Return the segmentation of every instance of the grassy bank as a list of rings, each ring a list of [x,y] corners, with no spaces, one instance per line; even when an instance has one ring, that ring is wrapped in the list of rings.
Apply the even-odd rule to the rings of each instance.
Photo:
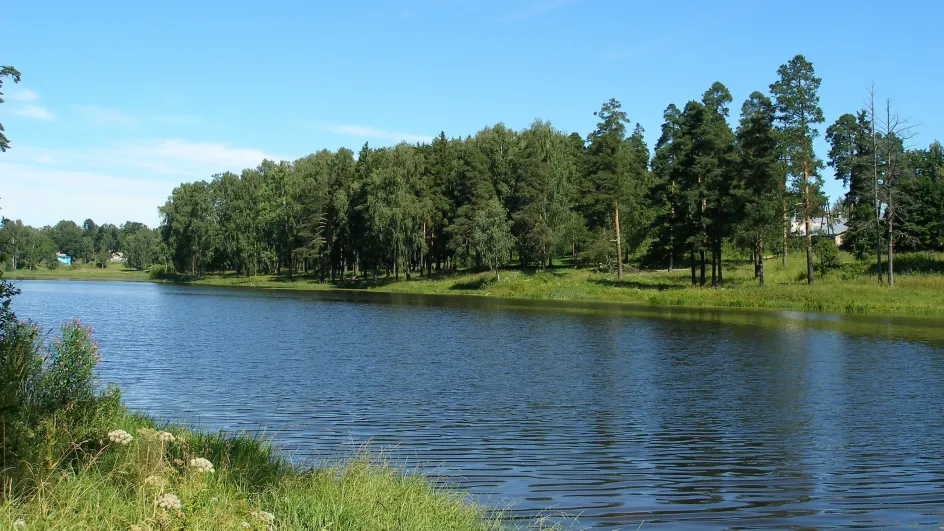
[[[305,277],[264,276],[244,277],[231,274],[211,275],[197,279],[179,278],[169,280],[188,284],[279,289],[317,290],[351,289],[403,293],[453,295],[457,294],[545,300],[614,302],[666,306],[758,308],[883,315],[944,315],[944,254],[901,254],[896,259],[896,286],[892,288],[878,284],[865,265],[856,263],[844,254],[842,268],[817,276],[812,287],[805,282],[805,256],[797,252],[789,257],[787,266],[783,266],[778,258],[766,261],[766,286],[757,287],[752,265],[742,260],[724,262],[724,284],[717,288],[691,286],[690,272],[687,268],[670,271],[628,271],[620,282],[613,274],[561,267],[538,270],[505,270],[498,282],[490,272],[462,272],[399,280],[385,277],[327,282]],[[36,276],[21,272],[9,278],[148,280],[144,273],[123,270],[114,264],[102,272],[54,270]]]
[[[423,477],[404,474],[363,457],[333,467],[306,471],[294,469],[279,459],[265,443],[251,438],[198,434],[178,429],[157,427],[143,417],[126,414],[116,416],[97,441],[79,443],[85,451],[70,467],[62,463],[23,481],[17,490],[28,493],[0,502],[0,529],[15,529],[19,520],[29,529],[273,529],[366,530],[387,529],[434,530],[483,530],[503,528],[500,518],[487,515],[484,508],[467,503],[455,492],[433,489]],[[133,439],[125,444],[117,438],[121,430]]]
[[[419,294],[457,294],[562,301],[598,301],[671,306],[782,309],[823,312],[944,316],[944,257],[937,255],[903,255],[898,259],[899,271],[894,289],[878,284],[865,267],[854,263],[846,256],[843,269],[817,276],[816,283],[810,287],[805,280],[805,259],[801,254],[789,256],[787,267],[778,260],[769,260],[766,265],[765,286],[757,287],[752,265],[733,261],[725,263],[723,286],[716,288],[691,286],[690,270],[658,271],[633,271],[625,273],[621,282],[612,274],[562,268],[529,271],[503,270],[500,282],[490,272],[435,275],[431,278],[389,279],[382,276],[377,279],[323,283],[310,279],[289,279],[274,276],[240,277],[233,275],[217,275],[189,281],[195,284],[282,289],[356,289]]]
[[[93,264],[83,264],[75,266],[60,265],[54,269],[49,269],[45,267],[38,267],[32,270],[22,269],[8,271],[4,272],[4,277],[8,279],[17,280],[33,279],[38,280],[53,279],[72,280],[98,280],[121,281],[144,281],[151,280],[147,272],[130,269],[121,263],[109,263],[104,269]]]

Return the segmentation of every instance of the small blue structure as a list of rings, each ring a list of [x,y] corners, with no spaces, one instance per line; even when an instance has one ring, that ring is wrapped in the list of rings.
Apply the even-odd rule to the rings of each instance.
[[[63,264],[67,265],[71,265],[72,263],[72,257],[64,254],[62,253],[56,253],[56,257],[57,261]]]

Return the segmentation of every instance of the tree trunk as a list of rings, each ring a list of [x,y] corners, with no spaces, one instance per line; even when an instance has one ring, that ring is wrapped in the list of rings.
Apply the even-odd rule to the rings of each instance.
[[[674,259],[674,234],[670,226],[670,239],[669,254],[669,258],[668,271],[671,272],[673,271]]]
[[[700,252],[700,286],[704,286],[706,281],[706,270],[705,251],[702,249]]]
[[[789,221],[786,216],[787,216],[787,208],[786,201],[784,199],[782,213],[783,211],[783,237],[782,260],[782,264],[785,268],[787,265],[788,241],[789,225]]]
[[[762,236],[758,238],[757,251],[757,266],[759,274],[758,275],[758,285],[763,287],[764,283],[764,269],[763,246],[763,240]]]
[[[716,250],[715,250],[713,245],[711,256],[712,269],[711,278],[711,285],[713,288],[717,286],[717,271],[718,267]]]
[[[722,254],[722,243],[719,238],[717,245],[717,256],[718,278],[718,286],[721,286],[723,283],[723,277]]]
[[[621,235],[619,217],[619,208],[618,201],[614,201],[614,218],[616,238],[617,271],[618,280],[622,281],[622,258]]]
[[[694,250],[690,250],[690,257],[691,279],[691,285],[694,286],[697,284],[696,277],[696,266],[695,255]]]
[[[804,197],[803,202],[806,237],[806,248],[807,276],[808,284],[812,285],[814,283],[813,270],[813,253],[811,227],[810,210],[810,200],[808,178],[809,180],[809,167],[807,163],[804,167]]]
[[[890,287],[894,285],[894,267],[893,263],[894,259],[894,234],[893,230],[894,212],[894,208],[890,190],[889,189],[888,208],[889,217],[888,222],[888,234],[889,238],[888,253],[888,265],[887,276],[888,284]]]

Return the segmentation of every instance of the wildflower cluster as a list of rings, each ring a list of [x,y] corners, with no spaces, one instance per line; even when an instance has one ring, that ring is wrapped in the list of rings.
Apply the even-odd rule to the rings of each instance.
[[[214,473],[215,471],[213,464],[207,459],[198,457],[191,459],[189,463],[191,468],[195,468],[198,472],[209,473]]]
[[[156,475],[150,475],[144,479],[143,483],[147,486],[156,486],[161,487],[166,484],[166,480],[162,476]]]
[[[264,523],[270,525],[274,523],[275,518],[274,514],[264,511],[253,511],[252,515],[260,520]]]
[[[174,435],[169,432],[156,430],[149,428],[140,428],[137,433],[145,440],[166,443],[174,442],[176,439]]]
[[[165,493],[158,497],[157,502],[158,507],[167,510],[179,510],[183,507],[179,498],[179,497],[173,494]]]
[[[118,429],[108,432],[108,439],[113,443],[121,445],[127,445],[134,439],[130,434],[123,430]]]

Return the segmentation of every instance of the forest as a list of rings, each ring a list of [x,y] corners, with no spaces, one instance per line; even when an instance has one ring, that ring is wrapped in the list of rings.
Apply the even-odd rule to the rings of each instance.
[[[34,228],[6,218],[0,236],[7,263],[15,269],[55,263],[55,252],[104,265],[114,252],[122,252],[131,268],[146,269],[156,264],[181,275],[198,276],[227,271],[246,276],[262,274],[311,277],[321,280],[386,276],[411,278],[467,268],[500,273],[501,268],[588,267],[623,275],[624,268],[690,269],[692,285],[723,284],[723,254],[753,260],[757,283],[764,284],[764,260],[786,261],[791,248],[806,254],[806,283],[818,276],[814,257],[835,255],[835,239],[818,233],[810,219],[826,216],[847,225],[840,246],[862,261],[871,261],[878,282],[894,283],[894,252],[944,250],[944,152],[938,141],[923,149],[911,145],[915,124],[897,114],[890,101],[878,102],[870,91],[865,108],[852,107],[827,127],[817,96],[821,81],[810,62],[799,54],[778,68],[767,92],[753,91],[732,117],[733,98],[724,84],[715,81],[698,99],[665,107],[664,121],[651,150],[642,127],[632,122],[620,102],[611,98],[594,113],[599,123],[587,136],[562,131],[539,119],[520,132],[499,123],[464,137],[439,136],[426,143],[320,151],[294,161],[262,161],[260,166],[179,185],[160,208],[161,225],[152,229],[138,223],[96,225],[90,218],[81,225],[65,220],[52,227]],[[839,179],[848,192],[830,205],[822,191],[824,179]],[[825,161],[817,157],[812,145],[822,133],[830,148]]]

